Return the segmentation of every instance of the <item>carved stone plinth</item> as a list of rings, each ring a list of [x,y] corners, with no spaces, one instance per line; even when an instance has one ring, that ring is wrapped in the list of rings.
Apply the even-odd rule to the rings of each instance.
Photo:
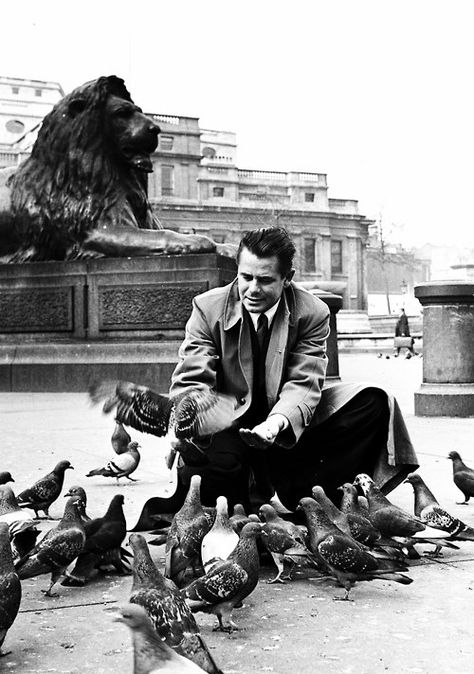
[[[474,284],[460,281],[423,283],[415,287],[415,295],[423,306],[423,382],[419,391],[415,393],[415,415],[420,416],[458,416],[463,417],[474,416]]]

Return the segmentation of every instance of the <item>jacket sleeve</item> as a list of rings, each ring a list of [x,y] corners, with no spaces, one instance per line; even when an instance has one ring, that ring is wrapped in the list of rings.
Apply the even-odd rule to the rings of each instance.
[[[306,427],[310,424],[320,400],[327,367],[326,342],[329,335],[329,309],[325,306],[321,311],[306,314],[299,319],[297,339],[288,356],[283,384],[278,399],[269,414],[281,413],[289,420],[289,426],[279,434],[277,442],[284,447],[291,447],[296,443]]]
[[[192,312],[185,329],[185,338],[178,351],[178,363],[171,377],[170,395],[175,395],[191,388],[203,389],[210,388],[216,390],[216,363],[219,357],[217,347],[204,313],[194,298]]]

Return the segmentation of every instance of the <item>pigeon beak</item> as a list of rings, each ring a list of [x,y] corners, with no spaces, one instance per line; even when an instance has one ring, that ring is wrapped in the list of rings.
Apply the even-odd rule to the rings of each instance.
[[[74,469],[74,467],[70,465],[70,467],[69,465],[67,469]]]

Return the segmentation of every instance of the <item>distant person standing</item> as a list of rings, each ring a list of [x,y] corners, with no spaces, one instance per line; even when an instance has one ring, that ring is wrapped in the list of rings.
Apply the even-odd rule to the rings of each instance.
[[[411,338],[409,344],[405,345],[408,350],[406,358],[410,358],[416,354],[413,347],[414,341],[410,334],[409,323],[404,308],[402,308],[401,313],[397,321],[395,329],[395,346],[396,350],[395,357],[399,356],[402,346],[397,338]]]

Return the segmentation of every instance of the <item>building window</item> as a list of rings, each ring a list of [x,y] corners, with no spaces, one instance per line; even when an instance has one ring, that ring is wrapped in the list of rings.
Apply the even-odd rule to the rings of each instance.
[[[224,187],[216,186],[217,187],[213,187],[213,196],[216,197],[223,197],[224,195]]]
[[[161,165],[161,194],[164,196],[168,196],[173,195],[174,187],[174,167],[170,165]]]
[[[331,240],[331,274],[343,273],[342,254],[342,241]]]
[[[12,94],[18,95],[19,93],[19,87],[15,86],[14,86],[11,88]]]
[[[172,136],[166,136],[160,135],[160,149],[163,151],[170,151],[173,149],[173,145],[174,139]]]
[[[304,268],[305,272],[310,273],[316,273],[316,239],[304,238]]]
[[[35,96],[37,97],[41,97],[42,95],[42,90],[40,89],[35,89]]]
[[[315,193],[313,192],[306,192],[305,195],[305,202],[314,202],[315,197]]]

